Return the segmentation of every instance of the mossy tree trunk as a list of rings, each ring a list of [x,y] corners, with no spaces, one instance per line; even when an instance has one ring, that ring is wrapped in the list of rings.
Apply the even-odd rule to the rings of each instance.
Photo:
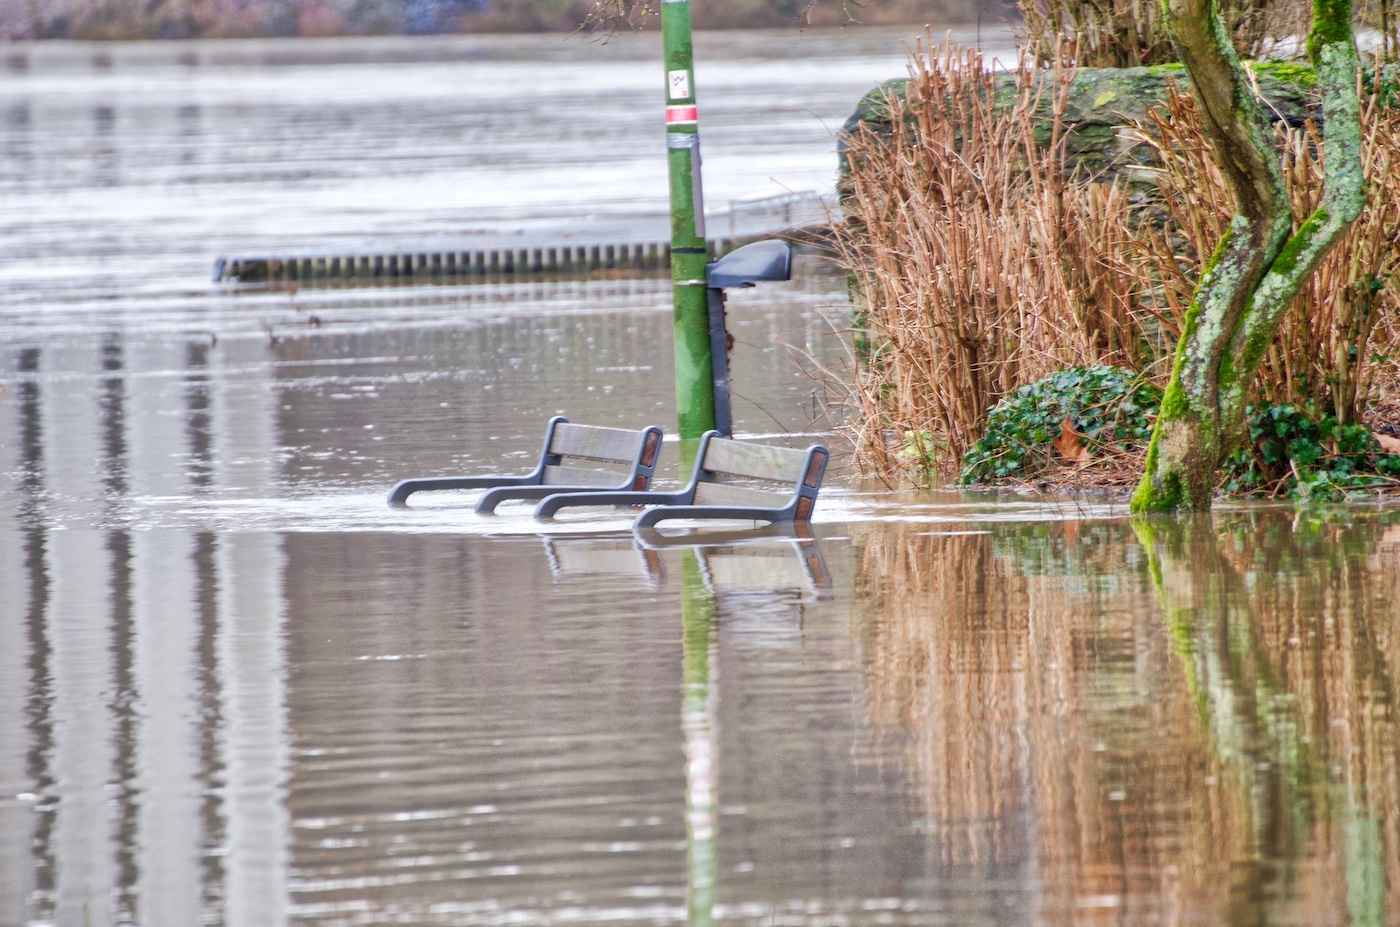
[[[1186,315],[1142,479],[1131,501],[1134,513],[1209,509],[1219,468],[1245,438],[1245,410],[1249,386],[1291,300],[1333,244],[1358,217],[1365,202],[1357,80],[1359,61],[1352,30],[1350,0],[1313,0],[1313,24],[1307,40],[1323,105],[1325,179],[1321,206],[1294,231],[1292,211],[1266,121],[1220,19],[1215,0],[1164,0],[1173,40],[1188,71],[1204,121],[1236,204],[1230,227],[1203,272]]]

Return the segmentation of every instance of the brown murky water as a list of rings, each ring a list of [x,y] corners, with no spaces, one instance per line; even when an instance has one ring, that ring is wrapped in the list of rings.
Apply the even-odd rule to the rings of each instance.
[[[34,63],[0,81],[4,149],[0,349],[0,925],[163,924],[1368,924],[1400,924],[1400,795],[1394,691],[1400,664],[1400,511],[1227,506],[1210,522],[1129,524],[1120,506],[971,495],[878,493],[834,472],[809,539],[718,534],[652,550],[632,541],[626,514],[602,512],[541,531],[522,508],[477,518],[467,496],[427,498],[406,512],[383,505],[388,486],[403,476],[528,466],[549,414],[613,425],[672,424],[668,286],[662,281],[601,280],[405,289],[216,292],[203,282],[212,253],[256,243],[278,196],[298,204],[278,239],[450,219],[425,206],[351,203],[347,177],[376,173],[336,150],[326,127],[367,118],[374,139],[396,109],[424,128],[411,99],[441,61],[372,60],[356,42],[341,64],[122,63],[150,49],[116,45],[111,68]],[[828,401],[803,364],[840,365],[841,281],[805,266],[794,283],[732,294],[740,432],[804,443],[827,426]],[[729,45],[733,113],[755,103],[744,75],[825,74],[859,86],[900,67],[838,37],[798,66]],[[262,134],[303,140],[258,149],[248,92],[273,86]],[[581,216],[607,198],[590,179],[565,211],[525,217]],[[798,130],[762,157],[811,163]],[[107,149],[66,129],[87,120],[122,141]],[[414,179],[385,156],[382,182],[402,196]],[[734,114],[733,152],[768,130]],[[510,211],[465,205],[458,216],[500,225]],[[511,39],[497,55],[518,63],[540,47]],[[166,142],[197,122],[187,148]]]

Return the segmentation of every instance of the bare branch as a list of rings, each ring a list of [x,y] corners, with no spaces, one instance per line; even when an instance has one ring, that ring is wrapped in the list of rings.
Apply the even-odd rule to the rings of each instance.
[[[641,31],[646,19],[657,14],[657,0],[595,0],[593,6],[580,26],[579,31],[616,35],[624,31]]]

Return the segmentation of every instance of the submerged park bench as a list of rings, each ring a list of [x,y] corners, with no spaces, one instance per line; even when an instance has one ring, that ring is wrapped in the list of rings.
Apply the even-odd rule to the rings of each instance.
[[[499,504],[507,500],[534,500],[561,493],[575,493],[609,489],[638,492],[647,490],[653,477],[661,445],[662,430],[654,425],[639,430],[572,424],[562,415],[549,420],[538,464],[531,473],[519,476],[493,475],[405,479],[392,488],[388,500],[390,505],[403,505],[414,492],[487,488],[474,509],[479,514],[491,514]],[[597,464],[612,465],[612,469],[598,469]],[[582,461],[586,466],[573,465],[575,461]]]
[[[635,518],[633,529],[652,527],[667,519],[729,519],[763,521],[771,523],[806,523],[810,518],[830,455],[825,447],[815,444],[804,450],[748,444],[726,439],[711,431],[703,435],[689,485],[675,493],[614,491],[549,495],[535,508],[536,519],[552,518],[559,509],[572,506],[653,506]],[[747,482],[741,485],[729,481],[736,477]]]

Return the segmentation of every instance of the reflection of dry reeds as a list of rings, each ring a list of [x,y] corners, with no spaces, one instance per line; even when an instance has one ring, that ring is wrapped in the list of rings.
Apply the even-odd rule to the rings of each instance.
[[[916,816],[944,824],[935,841],[937,856],[943,865],[986,863],[1013,858],[1020,850],[1013,822],[1026,813],[1015,780],[1027,765],[1018,741],[1004,729],[1026,716],[1024,583],[1012,583],[996,560],[987,536],[926,536],[893,529],[872,534],[861,562],[873,637],[867,657],[872,678],[871,711],[879,724],[907,729],[913,734],[909,749],[910,766],[925,805]]]
[[[1389,709],[1400,675],[1400,610],[1395,592],[1400,553],[1400,526],[1363,519],[1344,525],[1299,523],[1287,514],[1255,512],[1213,524],[1210,538],[1183,538],[1180,525],[1157,525],[1150,533],[1161,572],[1160,592],[1178,640],[1187,642],[1182,655],[1218,753],[1233,757],[1239,785],[1259,797],[1254,823],[1261,853],[1311,862],[1297,867],[1299,909],[1314,916],[1293,918],[1300,922],[1326,922],[1346,908],[1351,923],[1383,922],[1376,914],[1398,910],[1400,891],[1400,758],[1396,755],[1397,719]],[[1345,896],[1335,890],[1339,883],[1349,884]]]
[[[1164,895],[1177,891],[1194,912],[1226,903],[1227,886],[1216,884],[1216,874],[1245,852],[1247,826],[1242,806],[1191,801],[1186,787],[1220,771],[1193,735],[1195,711],[1189,698],[1156,698],[1179,685],[1166,638],[1146,607],[1150,595],[1132,575],[1118,577],[1134,543],[1124,525],[1097,527],[1070,523],[992,534],[928,536],[892,527],[872,534],[861,562],[871,638],[867,646],[870,711],[877,725],[905,731],[916,817],[925,821],[934,856],[949,870],[1021,862],[1040,882],[1038,905],[1045,923],[1082,923],[1153,916],[1172,922],[1160,906]]]
[[[874,526],[864,542],[859,576],[869,712],[877,728],[906,743],[913,814],[943,875],[1011,866],[1036,873],[1038,910],[1044,923],[1118,923],[1331,922],[1373,866],[1388,911],[1400,900],[1400,764],[1393,748],[1400,730],[1388,707],[1400,669],[1395,567],[1400,561],[1400,525],[1381,530],[1369,523],[1314,532],[1265,513],[1144,548],[1125,524],[1078,523],[1000,528],[991,533],[933,536],[899,525]],[[1381,857],[1348,857],[1347,843],[1373,821]]]

